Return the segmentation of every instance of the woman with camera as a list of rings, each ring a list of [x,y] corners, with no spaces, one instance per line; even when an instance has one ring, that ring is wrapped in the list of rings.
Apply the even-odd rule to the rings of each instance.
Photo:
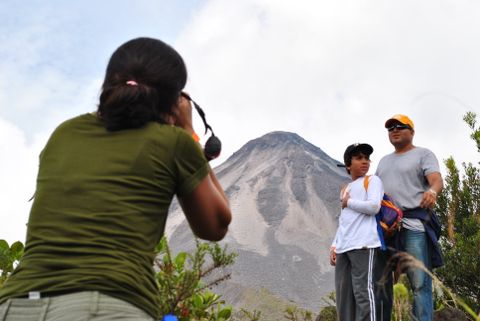
[[[153,269],[154,249],[163,235],[169,206],[176,195],[192,229],[199,238],[216,241],[224,238],[231,220],[231,214],[226,196],[195,138],[192,123],[192,108],[188,96],[181,94],[187,80],[187,71],[182,58],[173,48],[159,40],[147,38],[137,38],[125,43],[114,52],[108,64],[97,111],[70,119],[58,126],[41,152],[35,197],[30,214],[24,255],[17,268],[0,291],[0,320],[23,320],[156,320],[158,316],[158,293]]]

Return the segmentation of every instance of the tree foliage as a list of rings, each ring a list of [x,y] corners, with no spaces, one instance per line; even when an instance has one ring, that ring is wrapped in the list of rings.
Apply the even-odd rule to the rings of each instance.
[[[439,277],[444,284],[465,300],[467,304],[476,311],[480,311],[480,168],[471,163],[462,163],[463,174],[459,169],[454,159],[451,157],[445,160],[447,171],[444,190],[439,197],[436,210],[442,223],[444,237],[442,243],[445,259],[445,265],[437,271]],[[472,131],[471,137],[476,144],[477,149],[480,154],[480,129],[476,121],[477,116],[472,111],[464,115],[464,120]]]
[[[0,242],[0,288],[12,272],[19,260],[23,254],[24,247],[23,243],[18,241],[13,243],[10,247],[7,241],[1,239]]]

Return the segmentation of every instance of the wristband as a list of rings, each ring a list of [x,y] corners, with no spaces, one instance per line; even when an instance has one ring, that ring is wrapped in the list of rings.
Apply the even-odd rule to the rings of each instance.
[[[431,188],[427,191],[434,195],[434,197],[437,197],[437,192]]]

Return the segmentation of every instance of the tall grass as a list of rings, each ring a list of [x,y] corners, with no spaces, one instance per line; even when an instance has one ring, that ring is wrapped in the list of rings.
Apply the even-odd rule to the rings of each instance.
[[[432,279],[433,285],[433,289],[439,294],[438,297],[444,305],[448,306],[452,306],[456,308],[464,311],[472,320],[476,321],[480,321],[480,314],[477,314],[462,298],[458,296],[451,290],[440,281],[436,275],[426,268],[424,264],[420,261],[411,255],[405,252],[397,252],[392,256],[391,261],[396,263],[399,271],[405,271],[411,268],[417,268],[422,270],[426,272]],[[401,321],[397,317],[396,321]],[[381,280],[385,282],[387,280]]]

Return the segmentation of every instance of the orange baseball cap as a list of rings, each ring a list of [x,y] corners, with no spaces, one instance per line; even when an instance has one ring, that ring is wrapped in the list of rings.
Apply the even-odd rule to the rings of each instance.
[[[396,121],[401,123],[402,124],[410,126],[413,130],[414,129],[414,125],[412,120],[407,116],[402,114],[397,114],[393,116],[385,122],[385,128],[387,128],[391,126],[392,122]]]

